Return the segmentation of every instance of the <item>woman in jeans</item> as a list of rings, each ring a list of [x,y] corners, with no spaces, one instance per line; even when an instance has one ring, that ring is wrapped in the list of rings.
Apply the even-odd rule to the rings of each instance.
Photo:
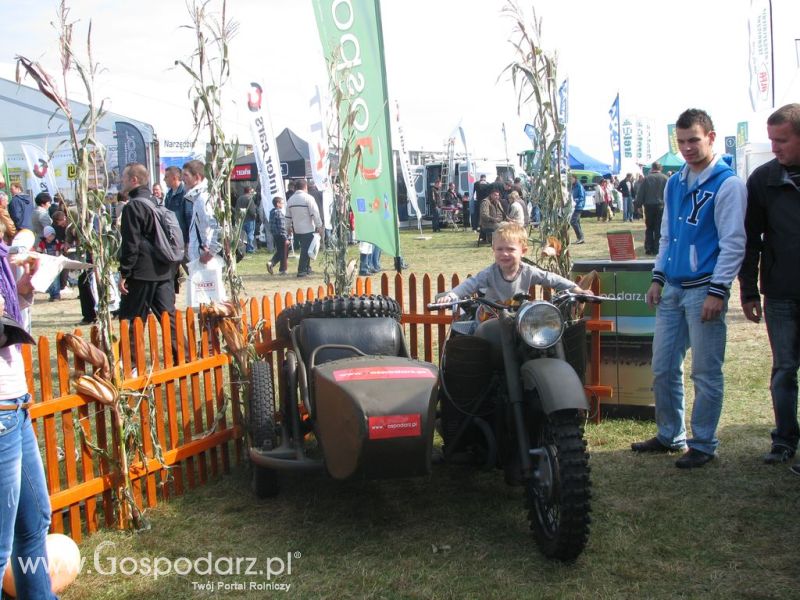
[[[55,598],[51,591],[51,581],[47,570],[45,542],[50,523],[51,509],[40,452],[33,431],[28,408],[30,401],[22,355],[18,344],[6,345],[6,337],[3,333],[0,337],[0,496],[3,500],[0,504],[0,573],[4,572],[7,564],[11,559],[18,600]],[[0,241],[0,307],[6,315],[18,322],[20,317],[19,289],[24,296],[33,295],[30,283],[30,271],[26,265],[17,285],[8,261],[8,247]],[[29,568],[23,573],[22,564]]]

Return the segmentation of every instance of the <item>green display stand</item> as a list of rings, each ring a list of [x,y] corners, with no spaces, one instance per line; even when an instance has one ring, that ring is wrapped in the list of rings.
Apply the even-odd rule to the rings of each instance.
[[[600,308],[601,319],[613,321],[614,325],[613,331],[601,333],[600,384],[613,386],[613,397],[602,402],[602,413],[607,416],[629,417],[653,419],[655,415],[652,388],[652,346],[655,323],[655,310],[648,307],[645,300],[647,290],[651,283],[653,260],[614,261],[606,260],[582,260],[573,263],[573,275],[577,277],[593,271],[598,272],[600,295],[618,298],[616,302],[604,302]]]

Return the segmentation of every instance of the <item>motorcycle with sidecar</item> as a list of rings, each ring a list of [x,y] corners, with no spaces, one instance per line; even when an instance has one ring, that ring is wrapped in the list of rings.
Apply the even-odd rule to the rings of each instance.
[[[447,305],[429,305],[430,309],[453,308],[454,316],[438,369],[435,365],[410,358],[404,339],[398,302],[383,296],[332,297],[287,307],[276,319],[277,336],[289,342],[278,383],[284,401],[276,407],[271,366],[267,360],[253,364],[248,412],[253,489],[259,498],[277,495],[280,470],[326,470],[335,480],[399,478],[430,474],[436,429],[443,439],[442,462],[474,465],[486,469],[503,468],[508,484],[524,486],[531,529],[543,554],[564,561],[574,561],[584,548],[589,534],[590,484],[588,458],[582,427],[589,408],[583,389],[580,360],[567,360],[586,351],[585,329],[573,310],[580,302],[603,300],[596,296],[563,293],[551,302],[521,298],[511,307],[479,298],[462,299]],[[480,320],[480,312],[491,311],[493,318]],[[565,352],[565,337],[571,341],[572,350]]]

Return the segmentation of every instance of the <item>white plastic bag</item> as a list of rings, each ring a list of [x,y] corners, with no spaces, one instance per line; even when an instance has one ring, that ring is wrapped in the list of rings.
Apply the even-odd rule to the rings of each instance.
[[[223,279],[223,261],[216,256],[204,264],[198,259],[187,264],[189,274],[187,285],[187,306],[197,307],[201,304],[206,304],[213,301],[220,302],[227,300]]]
[[[321,236],[316,231],[313,235],[313,237],[308,249],[308,254],[310,259],[315,260],[317,257],[320,248],[321,242]]]

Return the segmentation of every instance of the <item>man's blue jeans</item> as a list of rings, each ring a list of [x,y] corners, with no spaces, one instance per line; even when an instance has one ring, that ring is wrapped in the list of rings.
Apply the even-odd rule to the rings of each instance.
[[[584,235],[582,230],[581,221],[581,211],[576,209],[573,212],[570,218],[570,223],[576,235],[576,241],[584,240]]]
[[[783,446],[796,451],[800,435],[797,417],[798,383],[797,374],[800,365],[800,300],[782,300],[765,298],[765,317],[773,358],[770,384],[776,427],[772,432],[772,446]]]
[[[4,572],[10,556],[16,584],[17,599],[43,599],[54,598],[46,565],[45,540],[50,523],[51,509],[41,457],[27,410],[19,408],[15,410],[0,410],[0,496],[3,500],[0,504],[0,572]],[[0,405],[19,405],[30,399],[27,394],[15,400],[0,400]],[[26,574],[20,562],[28,568]]]
[[[255,250],[254,241],[256,220],[245,220],[242,225],[242,228],[245,233],[246,237],[246,253],[253,253]]]
[[[623,221],[628,221],[632,222],[633,220],[634,209],[633,204],[633,197],[627,196],[623,198]]]
[[[692,439],[688,439],[688,446],[706,454],[713,454],[718,446],[716,431],[722,408],[723,394],[723,379],[722,370],[726,341],[726,324],[727,298],[721,316],[713,321],[701,322],[702,306],[707,298],[708,286],[686,289],[668,284],[663,288],[661,301],[657,307],[652,366],[654,379],[653,386],[656,408],[657,437],[661,443],[674,449],[679,449],[687,443],[684,416],[685,403],[683,377],[683,364],[687,348],[692,347],[692,379],[694,383],[695,397],[691,420]]]

